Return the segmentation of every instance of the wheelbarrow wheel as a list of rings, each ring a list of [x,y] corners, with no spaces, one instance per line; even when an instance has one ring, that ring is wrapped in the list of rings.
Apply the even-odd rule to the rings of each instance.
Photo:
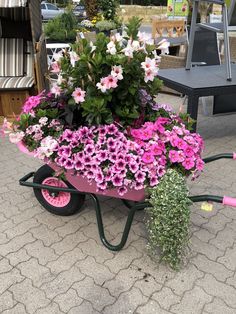
[[[56,215],[65,216],[73,215],[83,206],[85,199],[85,195],[81,194],[71,193],[62,191],[60,192],[54,192],[38,188],[34,188],[34,192],[35,196],[41,205],[48,211]],[[48,165],[44,165],[38,169],[34,176],[33,182],[38,184],[42,184],[59,187],[68,188],[74,188],[69,182],[59,179],[53,176],[53,170]]]

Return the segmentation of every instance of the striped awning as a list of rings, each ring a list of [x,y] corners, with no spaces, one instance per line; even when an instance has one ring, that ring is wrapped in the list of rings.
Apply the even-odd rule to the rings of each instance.
[[[21,7],[25,7],[27,3],[27,0],[0,0],[0,7],[3,8]]]

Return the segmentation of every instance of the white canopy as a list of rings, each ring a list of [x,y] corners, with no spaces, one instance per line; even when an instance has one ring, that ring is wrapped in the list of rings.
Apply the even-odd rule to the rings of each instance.
[[[0,7],[3,8],[19,7],[25,7],[27,3],[27,0],[0,0]]]

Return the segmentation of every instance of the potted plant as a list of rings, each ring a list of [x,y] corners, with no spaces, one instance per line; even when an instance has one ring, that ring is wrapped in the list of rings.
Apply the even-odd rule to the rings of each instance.
[[[68,11],[51,20],[46,24],[45,29],[45,33],[47,40],[47,42],[56,42],[71,43],[75,41],[76,39],[77,30],[78,26],[77,25],[77,21],[75,17],[71,11]]]
[[[190,175],[196,176],[204,168],[201,156],[203,141],[198,134],[190,133],[191,121],[188,116],[175,114],[168,106],[156,103],[155,98],[161,84],[157,76],[160,58],[156,53],[153,41],[149,35],[138,32],[141,21],[137,18],[133,18],[128,25],[126,38],[117,33],[109,38],[101,33],[97,35],[97,39],[94,44],[83,39],[72,46],[72,51],[63,51],[52,66],[52,71],[58,74],[58,79],[49,93],[44,92],[36,96],[30,97],[23,106],[22,113],[15,123],[10,127],[10,140],[15,143],[20,142],[37,157],[54,166],[74,178],[79,177],[87,180],[88,186],[92,184],[97,192],[109,195],[111,190],[121,198],[126,198],[129,192],[136,191],[143,199],[147,193],[153,211],[147,208],[151,218],[147,225],[149,230],[151,247],[156,249],[154,244],[158,243],[161,248],[162,256],[173,268],[177,268],[181,260],[181,256],[187,242],[187,233],[189,221],[189,209],[188,192],[184,178]],[[175,195],[166,206],[166,216],[161,216],[160,204],[155,201],[157,198],[164,199],[166,193],[172,195],[175,190]],[[180,223],[183,229],[182,237],[177,246],[168,240],[180,230]],[[174,209],[178,219],[171,220],[173,216],[170,208]],[[160,227],[165,231],[165,237],[160,239]],[[175,188],[175,181],[178,182],[177,188],[184,192],[180,194]],[[162,225],[157,228],[160,217],[163,217]],[[184,205],[184,215],[181,211],[179,203]],[[166,49],[168,43],[164,42],[161,48]]]

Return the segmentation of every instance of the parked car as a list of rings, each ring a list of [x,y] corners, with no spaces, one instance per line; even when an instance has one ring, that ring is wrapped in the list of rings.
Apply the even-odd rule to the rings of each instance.
[[[85,7],[84,5],[76,5],[73,10],[74,11],[72,11],[77,18],[81,20],[86,18],[87,16],[86,12]]]
[[[41,11],[42,19],[44,20],[48,20],[52,19],[61,14],[65,11],[61,9],[60,9],[55,5],[50,3],[44,2],[42,2],[41,5]]]

